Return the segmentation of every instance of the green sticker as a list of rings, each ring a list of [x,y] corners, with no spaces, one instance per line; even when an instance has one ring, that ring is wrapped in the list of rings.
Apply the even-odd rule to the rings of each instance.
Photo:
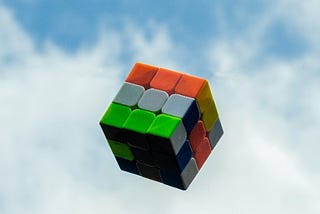
[[[117,141],[108,140],[108,142],[113,153],[113,154],[117,157],[123,158],[129,160],[133,160],[134,158],[134,157],[131,151],[129,146],[127,144],[116,142]]]
[[[147,132],[154,135],[166,138],[170,138],[174,132],[181,121],[181,119],[180,118],[164,114],[159,114],[155,119]]]
[[[123,128],[123,126],[129,115],[130,115],[131,111],[130,107],[114,103],[111,103],[111,104],[105,113],[100,121],[101,124],[108,125],[119,128]]]
[[[155,114],[151,112],[144,110],[138,109],[136,109],[132,111],[124,125],[124,128],[137,132],[142,133],[140,134],[145,134],[154,120],[155,118]]]

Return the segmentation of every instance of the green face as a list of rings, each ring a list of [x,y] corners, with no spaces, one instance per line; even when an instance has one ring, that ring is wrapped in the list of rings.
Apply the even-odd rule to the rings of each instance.
[[[181,121],[181,119],[180,118],[164,114],[159,114],[155,119],[151,125],[148,131],[149,134],[151,134],[165,138],[170,138],[174,132]]]
[[[124,128],[143,134],[145,134],[154,120],[155,118],[155,114],[145,110],[137,109],[132,111],[124,125]]]
[[[117,141],[108,140],[108,142],[113,153],[113,154],[117,157],[123,158],[129,160],[133,160],[134,158],[134,157],[131,151],[129,146],[123,143],[115,142]]]
[[[130,115],[131,111],[130,107],[114,103],[111,103],[111,104],[105,113],[100,121],[101,124],[108,125],[119,128],[123,128],[123,126],[129,115]]]

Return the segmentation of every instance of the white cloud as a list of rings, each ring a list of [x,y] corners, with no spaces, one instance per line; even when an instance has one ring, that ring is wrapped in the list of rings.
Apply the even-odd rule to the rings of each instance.
[[[35,50],[32,39],[26,35],[14,19],[10,11],[2,7],[0,11],[0,41],[1,45],[0,52],[0,83],[1,87],[0,96],[1,110],[0,115],[1,141],[0,170],[1,179],[0,188],[0,213],[48,213],[61,210],[66,213],[73,209],[82,209],[86,212],[90,197],[96,195],[89,190],[97,186],[86,183],[86,178],[102,183],[102,178],[96,178],[97,174],[107,178],[108,173],[107,169],[112,167],[104,160],[107,152],[101,132],[97,128],[100,117],[113,95],[118,89],[120,82],[120,76],[123,69],[119,59],[119,42],[116,35],[105,35],[106,40],[101,39],[94,48],[82,48],[75,54],[69,54],[58,48],[53,44],[48,43],[43,50]],[[72,203],[66,203],[67,198],[76,200]],[[97,203],[102,203],[104,196],[102,196]],[[84,205],[79,207],[79,203]]]
[[[289,24],[296,27],[295,31],[291,33],[301,34],[309,39],[311,43],[315,45],[313,48],[319,51],[320,40],[318,36],[316,36],[320,34],[320,24],[317,20],[319,19],[320,9],[320,2],[316,0],[301,1],[293,0],[295,1],[284,0],[277,2],[278,8],[278,15],[283,19]]]
[[[28,58],[28,53],[33,52],[33,45],[31,40],[21,28],[15,24],[15,21],[13,20],[10,12],[4,8],[0,6],[0,27],[1,25],[0,34],[1,41],[0,52],[0,65],[3,63],[7,63],[13,61],[24,61],[27,56]],[[12,37],[14,34],[14,38]]]
[[[320,194],[316,191],[320,188],[319,177],[320,173],[319,160],[316,154],[320,147],[318,141],[320,135],[316,128],[320,123],[319,114],[315,109],[319,105],[320,77],[319,73],[320,67],[318,49],[319,39],[315,40],[309,36],[314,35],[312,31],[306,31],[310,26],[299,26],[291,20],[296,19],[295,13],[292,18],[287,14],[282,15],[277,14],[267,17],[262,24],[258,21],[251,26],[252,30],[227,39],[223,38],[213,43],[207,54],[209,65],[216,72],[212,81],[225,127],[226,133],[217,153],[218,160],[221,150],[234,150],[217,161],[221,164],[219,172],[226,170],[221,176],[216,173],[218,184],[212,184],[218,193],[211,196],[219,199],[213,206],[228,213],[319,213]],[[263,39],[269,28],[278,19],[282,20],[287,26],[294,26],[296,31],[303,31],[303,38],[311,44],[311,49],[300,58],[283,60],[269,55],[262,55]],[[228,207],[224,207],[224,200],[228,200]],[[308,16],[306,10],[303,15]],[[217,194],[223,191],[222,195]],[[232,179],[227,179],[228,175]]]
[[[0,173],[1,177],[0,190],[0,213],[68,213],[75,212],[80,213],[97,212],[125,213],[128,208],[122,204],[127,204],[142,212],[145,210],[144,203],[148,201],[155,206],[147,208],[151,211],[155,207],[161,208],[160,204],[152,201],[151,192],[146,191],[145,196],[140,205],[132,200],[133,194],[128,195],[127,190],[137,191],[136,187],[143,189],[148,185],[153,186],[152,182],[120,172],[98,125],[99,119],[121,84],[125,68],[131,68],[122,62],[121,58],[127,48],[123,44],[133,33],[128,26],[127,35],[108,29],[101,29],[101,37],[93,47],[82,47],[74,54],[67,53],[48,40],[43,49],[39,50],[35,48],[34,42],[21,28],[14,18],[11,11],[1,6],[0,18],[1,22],[0,35],[1,50],[0,61],[0,83],[1,87],[0,96],[1,109],[0,116],[1,133],[0,138]],[[146,44],[150,47],[150,51],[154,53],[148,60],[159,58],[163,65],[168,58],[166,50],[157,50],[160,46],[169,47],[167,35],[160,30],[150,38],[136,27],[140,34],[136,35],[130,47],[135,53],[134,60],[146,55],[141,45]],[[164,191],[163,187],[158,186],[158,191]],[[138,185],[130,188],[132,184]]]
[[[74,54],[67,53],[49,41],[42,50],[36,49],[33,41],[21,28],[8,9],[0,7],[0,110],[0,213],[126,213],[130,210],[137,213],[201,213],[205,212],[234,213],[319,213],[320,196],[317,191],[320,187],[319,179],[320,171],[318,164],[319,159],[314,152],[319,150],[318,144],[320,119],[318,111],[319,97],[320,65],[316,51],[312,51],[299,59],[285,61],[273,58],[261,59],[259,41],[272,21],[267,18],[263,23],[256,22],[256,30],[233,38],[221,39],[212,43],[206,61],[208,68],[214,68],[214,73],[211,80],[225,131],[225,135],[189,189],[183,192],[119,171],[97,123],[102,113],[120,86],[123,76],[130,67],[121,57],[125,54],[130,54],[130,61],[140,60],[168,67],[187,70],[181,62],[187,56],[182,53],[185,47],[175,47],[165,26],[156,29],[153,22],[145,29],[129,23],[123,32],[110,29],[102,29],[100,38],[93,47],[82,47]],[[310,29],[305,26],[297,25],[299,29]],[[312,44],[317,44],[316,39],[311,39]]]

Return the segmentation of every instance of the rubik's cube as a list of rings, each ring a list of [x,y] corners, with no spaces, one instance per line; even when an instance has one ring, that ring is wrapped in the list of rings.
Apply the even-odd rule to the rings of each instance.
[[[142,63],[136,63],[117,94],[101,119],[100,124],[120,169],[138,175],[181,189],[186,190],[201,168],[223,134],[223,131],[209,85],[207,80],[179,72]]]

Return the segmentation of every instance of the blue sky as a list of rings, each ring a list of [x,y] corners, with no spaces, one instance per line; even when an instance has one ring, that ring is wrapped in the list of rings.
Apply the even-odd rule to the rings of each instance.
[[[183,36],[183,41],[193,42],[197,43],[198,40],[209,39],[207,37],[218,30],[211,26],[217,23],[211,9],[215,5],[207,1],[191,2],[186,5],[183,1],[161,2],[133,1],[95,1],[78,1],[76,5],[71,1],[5,1],[7,5],[15,8],[17,17],[34,37],[41,41],[48,38],[52,39],[61,45],[73,49],[84,41],[90,42],[94,41],[99,30],[100,21],[115,28],[122,29],[127,19],[131,20],[139,25],[145,25],[151,20],[165,24],[169,26],[176,40],[180,40]],[[228,22],[233,23],[236,21],[230,15]],[[225,5],[221,4],[220,7],[224,10]],[[71,31],[70,26],[73,26]]]
[[[187,2],[183,1],[163,1],[159,2],[141,1],[104,1],[98,0],[89,2],[81,0],[75,4],[71,1],[22,0],[4,1],[4,4],[15,9],[15,15],[26,31],[35,39],[40,47],[43,41],[50,39],[60,46],[70,51],[76,50],[81,44],[85,43],[92,44],[97,38],[101,25],[106,25],[114,29],[122,29],[128,20],[129,20],[141,26],[145,26],[151,21],[165,25],[170,31],[170,35],[174,42],[181,43],[186,46],[192,46],[194,50],[204,48],[206,43],[216,37],[227,37],[232,38],[236,34],[240,34],[244,31],[250,31],[254,22],[258,21],[261,16],[269,13],[272,17],[273,4],[265,1],[252,1],[244,0],[240,1],[236,4],[232,1],[191,1]],[[293,34],[289,31],[295,30],[280,20],[275,20],[275,23],[269,27],[266,37],[268,41],[264,41],[265,51],[272,54],[276,54],[282,57],[293,57],[307,49],[308,45],[299,34]]]
[[[320,27],[319,23],[320,5],[318,0],[300,1],[293,0],[263,1],[244,0],[240,1],[163,1],[159,2],[135,1],[88,1],[0,0],[0,213],[126,213],[130,210],[135,213],[175,213],[214,212],[226,214],[239,213],[320,213],[319,154],[319,135],[320,117],[319,110],[320,74]],[[97,123],[106,107],[110,103],[131,67],[137,60],[201,76],[209,80],[219,111],[225,134],[219,144],[187,191],[183,192],[120,171]]]

